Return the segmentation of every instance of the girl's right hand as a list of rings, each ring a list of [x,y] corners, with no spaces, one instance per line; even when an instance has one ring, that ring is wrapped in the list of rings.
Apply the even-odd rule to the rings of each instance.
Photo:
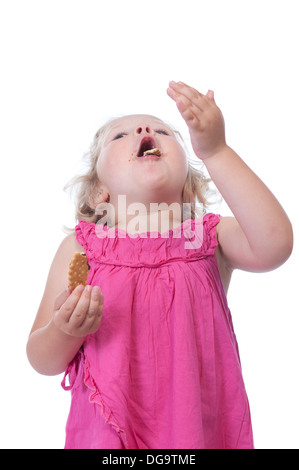
[[[84,337],[98,330],[102,316],[104,301],[104,296],[99,286],[94,286],[86,285],[85,287],[79,284],[72,293],[69,289],[56,296],[54,307],[53,321],[57,328],[70,336],[79,337]]]

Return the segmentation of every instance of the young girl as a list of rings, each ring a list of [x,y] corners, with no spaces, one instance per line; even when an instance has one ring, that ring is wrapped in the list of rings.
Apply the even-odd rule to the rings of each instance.
[[[40,373],[50,375],[65,373],[71,385],[63,387],[72,390],[72,402],[66,429],[66,448],[154,449],[199,448],[253,448],[250,413],[241,371],[238,349],[226,296],[233,269],[261,272],[275,269],[289,257],[292,250],[292,227],[282,207],[263,183],[226,143],[223,117],[211,90],[205,96],[184,83],[170,82],[167,93],[175,102],[189,129],[194,152],[203,163],[235,217],[222,217],[203,211],[200,217],[194,203],[199,202],[206,208],[207,180],[190,166],[185,153],[172,128],[153,116],[137,115],[122,117],[110,121],[97,132],[90,154],[90,168],[87,174],[77,180],[81,185],[77,208],[78,223],[74,234],[67,236],[61,244],[51,266],[44,294],[28,341],[27,352],[30,363]],[[79,286],[72,292],[66,289],[70,259],[75,251],[85,251],[90,269],[86,288]],[[139,227],[147,227],[138,231],[132,222],[135,213],[128,206],[139,203]],[[116,210],[108,220],[100,208],[108,204]],[[183,203],[191,204],[190,218],[184,220]],[[182,209],[172,213],[171,203]],[[125,197],[125,204],[119,205],[119,196]],[[143,156],[144,151],[154,149],[151,155]],[[168,230],[162,230],[166,222],[170,224]],[[157,204],[164,202],[162,211]]]

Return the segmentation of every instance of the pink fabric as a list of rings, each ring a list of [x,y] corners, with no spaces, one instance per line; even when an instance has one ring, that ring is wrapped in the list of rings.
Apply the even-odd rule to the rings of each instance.
[[[226,297],[218,270],[215,254],[217,243],[215,228],[220,219],[219,215],[207,214],[200,220],[187,220],[181,226],[162,235],[153,232],[132,237],[119,229],[112,231],[101,225],[80,221],[76,228],[77,240],[84,248],[91,267],[87,283],[100,286],[104,295],[104,307],[102,320],[99,330],[87,338],[83,346],[66,371],[70,381],[69,387],[72,391],[72,402],[66,429],[66,448],[192,449],[253,448],[253,441],[249,406],[243,381],[237,345]],[[186,249],[185,243],[194,233],[193,248]]]

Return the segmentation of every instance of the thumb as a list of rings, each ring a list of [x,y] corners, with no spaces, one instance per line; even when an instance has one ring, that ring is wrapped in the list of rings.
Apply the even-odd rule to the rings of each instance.
[[[213,101],[215,101],[214,96],[214,91],[210,90],[209,89],[206,95],[207,97]]]
[[[71,290],[68,288],[67,288],[59,294],[58,295],[55,299],[54,304],[54,311],[56,311],[60,309],[63,304],[67,299],[70,295],[71,294]]]

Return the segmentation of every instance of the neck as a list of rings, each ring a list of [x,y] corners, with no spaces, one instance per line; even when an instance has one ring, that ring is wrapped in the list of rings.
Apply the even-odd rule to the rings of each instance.
[[[114,225],[109,226],[109,228],[113,229],[117,227],[122,229],[128,233],[133,234],[137,233],[156,232],[163,233],[178,227],[182,224],[182,220],[181,211],[178,215],[176,211],[172,211],[167,209],[168,210],[152,210],[148,213],[140,213],[137,215],[127,214],[123,214],[119,215]]]
[[[176,228],[180,226],[184,220],[192,217],[186,216],[185,205],[181,201],[172,202],[168,204],[167,202],[159,203],[144,203],[136,202],[129,204],[126,197],[119,194],[117,204],[111,200],[106,206],[104,210],[108,209],[106,215],[101,223],[107,222],[108,229],[120,228],[126,232],[132,234],[138,233],[155,232],[163,233]],[[104,215],[103,211],[99,212]]]

